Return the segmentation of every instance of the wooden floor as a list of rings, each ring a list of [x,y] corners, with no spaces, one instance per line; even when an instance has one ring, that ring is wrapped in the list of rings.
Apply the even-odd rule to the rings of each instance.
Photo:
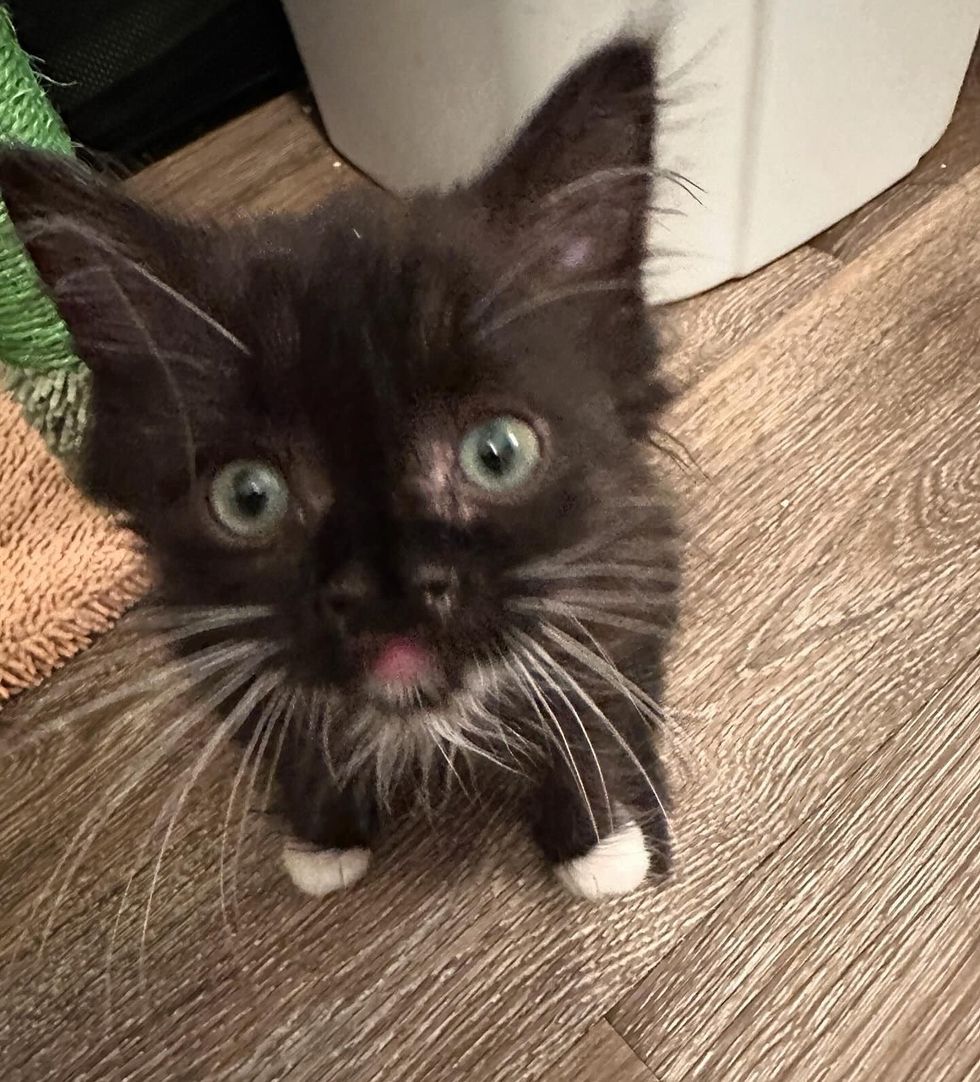
[[[511,1080],[653,1082],[946,1082],[980,1078],[980,118],[980,68],[975,65],[951,131],[911,177],[823,236],[754,276],[669,310],[673,367],[688,387],[669,423],[706,473],[680,472],[691,533],[685,634],[677,649],[671,692],[685,731],[669,750],[677,795],[678,870],[669,883],[600,909],[571,902],[553,887],[508,809],[466,808],[468,827],[392,838],[363,887],[321,904],[298,897],[279,874],[275,823],[250,817],[240,876],[237,934],[225,930],[218,899],[219,844],[234,757],[211,772],[180,818],[163,868],[146,939],[144,985],[139,982],[139,941],[153,853],[139,849],[176,775],[164,773],[101,831],[57,910],[43,957],[37,948],[50,905],[31,908],[77,826],[128,752],[91,722],[0,765],[0,1078],[83,1080]],[[136,178],[132,187],[206,211],[303,205],[349,177],[297,101],[276,101]],[[110,992],[106,951],[119,910]],[[123,891],[134,858],[141,870],[128,896]]]

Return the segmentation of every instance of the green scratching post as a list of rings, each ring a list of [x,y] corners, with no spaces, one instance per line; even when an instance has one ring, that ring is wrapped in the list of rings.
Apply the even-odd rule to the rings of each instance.
[[[0,198],[0,374],[5,385],[56,454],[70,459],[78,448],[86,419],[87,371],[73,354],[70,335],[55,307],[42,288],[35,269],[18,238]],[[8,12],[0,6],[0,143],[15,143],[71,155],[72,143],[38,82],[28,58],[18,44]]]

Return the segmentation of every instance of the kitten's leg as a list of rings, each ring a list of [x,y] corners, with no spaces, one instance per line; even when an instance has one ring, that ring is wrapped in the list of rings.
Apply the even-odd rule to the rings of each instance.
[[[666,815],[666,792],[659,763],[647,734],[627,728],[621,734],[629,749],[597,745],[601,775],[589,749],[571,744],[577,770],[575,774],[564,757],[557,757],[541,781],[534,798],[531,822],[534,836],[560,882],[570,893],[593,901],[630,892],[640,886],[649,874],[663,874],[669,866],[669,836]]]
[[[293,747],[283,758],[277,772],[280,785],[283,812],[293,831],[293,837],[283,846],[283,864],[294,885],[305,893],[319,897],[351,886],[364,876],[370,863],[372,841],[377,832],[377,810],[373,799],[364,791],[354,786],[339,788],[331,779],[321,756],[308,750]]]

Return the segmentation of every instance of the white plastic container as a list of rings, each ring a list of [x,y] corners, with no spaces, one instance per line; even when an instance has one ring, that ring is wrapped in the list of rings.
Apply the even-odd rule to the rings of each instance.
[[[325,125],[336,148],[365,172],[395,191],[448,186],[476,174],[568,67],[590,50],[626,28],[656,37],[660,44],[663,106],[657,151],[658,166],[693,181],[693,187],[664,177],[657,182],[653,204],[683,210],[686,216],[652,216],[650,245],[686,253],[650,260],[650,299],[677,299],[751,272],[830,226],[909,172],[949,122],[980,26],[980,0],[687,0],[447,0],[284,0]]]

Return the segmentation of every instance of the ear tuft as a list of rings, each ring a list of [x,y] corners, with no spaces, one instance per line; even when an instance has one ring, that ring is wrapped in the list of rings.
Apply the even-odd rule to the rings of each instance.
[[[0,151],[0,193],[13,224],[46,286],[54,293],[65,276],[98,260],[105,262],[108,251],[141,262],[152,249],[160,226],[155,216],[127,197],[116,187],[70,157],[25,149],[7,149]]]

